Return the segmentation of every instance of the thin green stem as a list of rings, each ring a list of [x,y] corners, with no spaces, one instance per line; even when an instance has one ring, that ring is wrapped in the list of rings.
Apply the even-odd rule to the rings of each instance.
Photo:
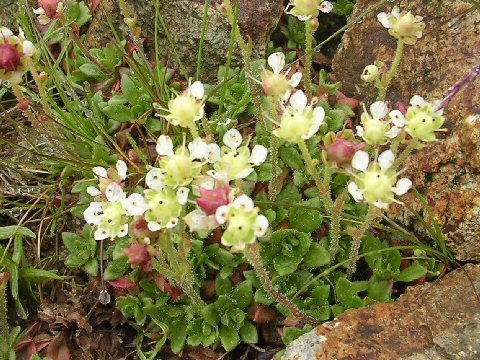
[[[205,3],[204,12],[202,22],[202,29],[199,47],[197,59],[197,66],[196,79],[199,80],[201,75],[202,69],[203,49],[204,41],[207,25],[210,0],[206,0]]]
[[[384,80],[380,82],[378,100],[385,100],[388,89],[397,71],[403,56],[404,48],[405,44],[402,40],[398,40],[394,59],[392,65],[390,69],[385,76]]]
[[[195,123],[194,123],[189,126],[189,130],[191,134],[193,139],[195,139],[199,137],[199,135],[197,127]]]
[[[418,138],[412,138],[409,142],[405,149],[403,151],[396,159],[392,165],[392,169],[396,170],[400,166],[401,166],[410,155],[417,147],[419,145],[419,141]]]
[[[334,262],[339,249],[339,245],[341,236],[341,226],[340,222],[342,217],[342,213],[346,199],[347,192],[345,188],[344,191],[339,195],[335,201],[331,220],[330,241],[330,265]]]
[[[279,189],[278,188],[278,139],[273,133],[273,123],[270,123],[270,127],[269,130],[271,134],[270,137],[270,148],[271,166],[272,164],[271,173],[271,178],[268,189],[268,196],[269,200],[273,201],[278,193]],[[272,119],[276,119],[277,115],[277,99],[272,98],[270,103]]]
[[[298,308],[296,304],[294,303],[284,295],[276,291],[274,288],[269,275],[264,265],[260,255],[258,244],[255,242],[247,247],[244,253],[245,256],[254,268],[255,272],[267,293],[278,302],[282,304],[296,317],[311,325],[316,326],[318,325],[318,321],[310,316],[302,313]]]
[[[0,334],[6,341],[9,336],[9,327],[7,313],[7,301],[6,292],[8,280],[8,273],[4,272],[5,273],[0,273]]]
[[[371,226],[374,220],[377,218],[379,210],[374,204],[369,204],[367,214],[365,219],[361,226],[356,230],[352,238],[352,242],[351,249],[349,257],[350,261],[348,265],[347,271],[347,275],[350,277],[355,273],[356,269],[356,265],[361,244],[361,240],[367,231]]]
[[[306,50],[305,61],[304,76],[304,80],[306,95],[309,102],[311,101],[312,97],[311,77],[311,73],[313,53],[312,47],[313,39],[313,30],[311,20],[307,20],[305,23]]]
[[[317,168],[317,161],[312,158],[305,142],[303,141],[298,144],[304,160],[308,171],[314,180],[317,187],[319,191],[319,196],[323,201],[326,208],[329,214],[332,215],[334,211],[333,203],[330,192],[327,187],[325,187],[319,172]]]

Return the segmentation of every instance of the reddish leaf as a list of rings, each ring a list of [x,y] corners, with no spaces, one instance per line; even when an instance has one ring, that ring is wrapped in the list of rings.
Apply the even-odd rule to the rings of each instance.
[[[66,337],[64,333],[60,333],[51,341],[47,349],[47,356],[55,360],[71,360],[70,350],[68,346]]]
[[[129,289],[135,287],[136,285],[133,281],[129,280],[125,277],[122,277],[116,280],[108,281],[109,284],[113,287],[117,289]]]

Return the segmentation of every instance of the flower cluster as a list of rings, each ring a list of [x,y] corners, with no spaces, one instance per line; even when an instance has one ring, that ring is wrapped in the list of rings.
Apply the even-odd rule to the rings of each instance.
[[[390,13],[381,12],[377,15],[377,19],[385,28],[389,29],[390,35],[403,42],[410,45],[414,44],[418,39],[422,37],[423,30],[425,29],[425,24],[421,21],[424,19],[420,16],[415,16],[410,12],[400,12],[399,8],[395,6]]]
[[[225,231],[225,244],[231,246],[236,250],[240,249],[250,243],[266,231],[265,218],[258,214],[258,209],[245,204],[249,198],[244,194],[235,200],[235,193],[240,193],[239,189],[230,186],[230,181],[243,179],[253,172],[255,167],[264,162],[268,152],[266,148],[256,144],[251,151],[247,143],[242,146],[243,138],[237,130],[231,129],[223,136],[223,147],[213,143],[208,144],[199,138],[175,148],[170,136],[162,135],[158,138],[156,148],[159,158],[156,166],[150,168],[145,177],[145,187],[141,193],[134,192],[127,197],[123,189],[127,174],[127,164],[119,159],[114,170],[96,166],[93,170],[99,181],[98,187],[91,186],[87,188],[87,192],[96,198],[84,212],[84,217],[87,222],[96,227],[94,238],[98,240],[121,238],[128,234],[148,238],[158,230],[175,228],[183,218],[191,231],[211,230],[224,224],[226,220],[220,221],[218,210],[233,207],[227,214],[237,213],[246,221],[253,220],[249,226],[258,225],[252,232],[244,225],[246,231],[242,237],[235,235],[235,242],[230,235],[234,228]],[[188,203],[195,204],[197,208],[185,215],[185,208]],[[236,224],[233,220],[228,223]],[[258,229],[261,225],[263,232]]]
[[[15,36],[12,31],[5,27],[0,27],[0,82],[8,82],[17,84],[21,82],[23,73],[27,70],[27,59],[33,56],[35,52],[35,47],[30,41],[26,40],[22,29],[19,30],[19,34]]]
[[[263,89],[266,95],[276,99],[282,99],[285,103],[289,99],[292,89],[296,87],[300,83],[302,76],[302,72],[295,72],[289,80],[286,75],[291,71],[288,69],[283,73],[282,71],[285,65],[285,55],[280,52],[269,55],[267,62],[274,72],[264,69],[261,75]]]
[[[389,139],[395,138],[401,131],[400,127],[403,126],[403,122],[399,121],[397,115],[397,111],[393,111],[389,113],[387,104],[382,101],[376,101],[370,107],[370,114],[365,108],[363,113],[361,116],[361,122],[362,126],[356,126],[357,134],[363,138],[367,144],[374,145],[382,145],[387,143]],[[389,116],[389,120],[386,119],[387,113]]]
[[[328,1],[314,0],[293,0],[289,2],[285,11],[288,14],[290,14],[296,17],[301,21],[306,21],[312,19],[316,19],[318,16],[320,11],[324,13],[330,13],[333,9],[333,4]]]
[[[397,181],[398,174],[391,168],[395,158],[394,153],[390,150],[386,150],[373,162],[370,163],[368,153],[363,151],[357,151],[352,160],[352,166],[357,172],[351,174],[355,179],[348,184],[348,190],[356,202],[363,200],[374,205],[379,208],[386,209],[391,202],[399,202],[394,199],[394,195],[403,195],[408,191],[412,184],[411,180],[407,178],[403,178]]]

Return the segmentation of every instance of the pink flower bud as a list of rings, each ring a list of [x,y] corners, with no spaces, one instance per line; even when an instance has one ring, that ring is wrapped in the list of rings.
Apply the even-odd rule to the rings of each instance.
[[[22,54],[18,52],[16,48],[7,42],[0,45],[0,69],[7,71],[16,71],[18,66],[20,65],[21,59]]]
[[[58,6],[59,3],[64,1],[62,0],[38,0],[38,7],[42,7],[46,14],[49,18],[53,18],[56,14]]]
[[[148,245],[144,244],[134,244],[124,250],[124,253],[127,255],[129,264],[138,266],[142,267],[144,271],[150,271],[152,266],[151,263],[151,257],[148,251]]]
[[[396,105],[397,108],[405,117],[408,109],[408,105],[402,102],[397,102]]]
[[[356,144],[337,136],[333,143],[326,147],[326,151],[328,160],[336,163],[340,167],[344,167],[350,165],[352,159],[356,152],[363,149],[365,147],[365,143]]]
[[[229,186],[225,185],[212,190],[210,190],[200,187],[199,189],[200,193],[200,197],[196,201],[198,207],[202,210],[208,215],[214,215],[218,207],[229,204],[230,202],[229,196],[230,190]]]

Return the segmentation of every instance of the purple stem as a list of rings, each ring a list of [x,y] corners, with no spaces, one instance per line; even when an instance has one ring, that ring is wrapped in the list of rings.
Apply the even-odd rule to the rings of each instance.
[[[474,66],[469,74],[455,83],[450,89],[449,87],[448,94],[439,105],[436,110],[437,111],[446,107],[450,102],[455,95],[463,88],[467,85],[472,82],[477,78],[480,73],[480,62],[475,66]]]

